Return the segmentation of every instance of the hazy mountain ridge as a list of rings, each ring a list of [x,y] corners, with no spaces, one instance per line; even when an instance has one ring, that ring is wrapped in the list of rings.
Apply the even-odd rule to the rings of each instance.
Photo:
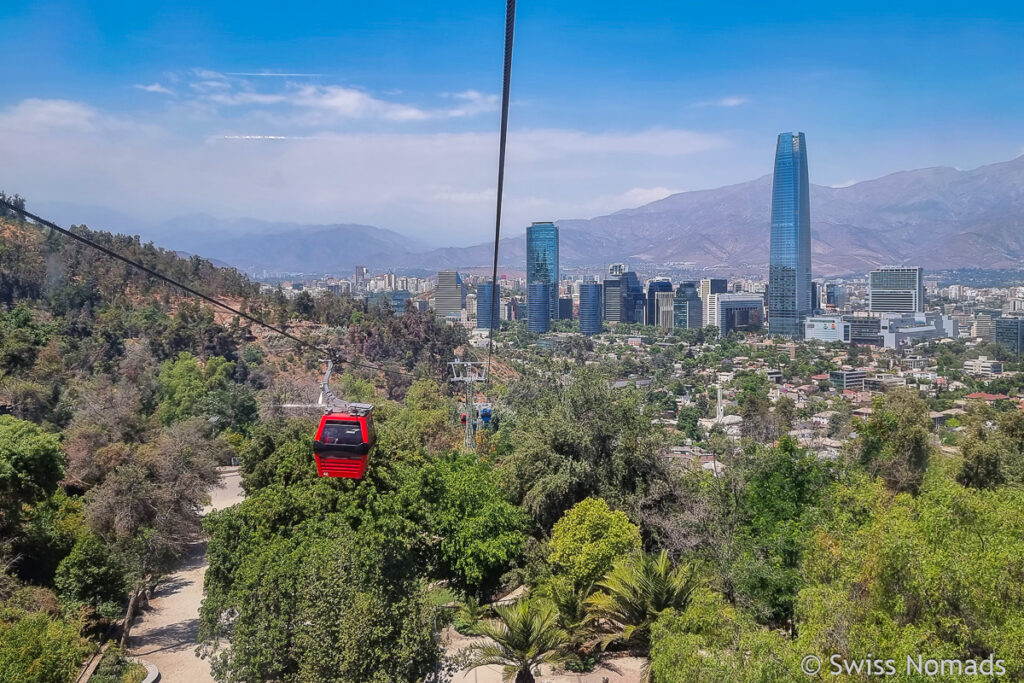
[[[918,264],[931,269],[957,267],[1015,268],[1024,264],[1024,156],[964,172],[945,166],[905,171],[839,188],[811,185],[812,261],[815,274],[828,275],[862,272],[884,264]],[[757,179],[717,189],[678,193],[646,205],[591,219],[560,220],[563,265],[596,265],[623,260],[635,265],[692,262],[698,267],[768,265],[771,175]],[[460,250],[444,249],[445,267],[475,264],[487,250],[487,244]],[[526,238],[520,237],[502,242],[502,264],[514,266],[522,262]],[[422,256],[425,263],[436,251]]]
[[[916,264],[930,269],[960,267],[1013,268],[1024,265],[1024,156],[966,171],[943,167],[903,171],[840,188],[811,185],[812,262],[815,275],[829,275],[862,272],[883,264]],[[589,219],[560,220],[561,261],[564,266],[599,266],[622,260],[637,266],[692,262],[697,267],[768,268],[771,175],[716,189],[678,193],[648,204]],[[360,224],[313,225],[243,219],[223,220],[200,214],[176,218],[145,229],[146,237],[166,246],[225,261],[241,268],[283,271],[345,273],[358,263],[371,268],[489,268],[494,244],[434,248],[399,232]],[[518,235],[501,241],[501,266],[521,270],[525,261],[525,235]]]

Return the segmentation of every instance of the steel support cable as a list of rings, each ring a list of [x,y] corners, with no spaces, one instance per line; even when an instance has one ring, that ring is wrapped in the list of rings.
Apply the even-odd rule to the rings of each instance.
[[[7,201],[0,199],[0,206],[36,223],[66,236],[149,275],[242,318],[291,340],[303,347],[320,352],[335,362],[355,367],[414,377],[413,373],[385,368],[370,364],[338,358],[330,348],[320,346],[296,336],[257,317],[226,304],[187,285],[179,282],[151,268],[118,253],[81,235],[75,233]]]
[[[504,177],[510,92],[511,71],[513,51],[515,15],[515,0],[507,0],[506,13],[502,96],[497,183],[495,232],[493,256],[491,297],[489,313],[490,319],[486,372],[489,380],[490,374],[490,365],[493,353],[494,332],[496,321],[496,313],[499,303],[497,278]]]

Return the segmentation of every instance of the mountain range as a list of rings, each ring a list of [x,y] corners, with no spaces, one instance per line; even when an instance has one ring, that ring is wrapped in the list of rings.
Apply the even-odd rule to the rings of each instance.
[[[918,264],[928,269],[963,268],[1018,268],[1024,264],[1024,161],[1024,156],[970,170],[936,167],[900,172],[841,188],[811,185],[812,265],[816,276],[862,273],[880,265]],[[723,272],[768,270],[771,175],[718,189],[678,193],[645,205],[589,219],[560,220],[560,262],[566,267],[599,267],[622,260],[639,269],[669,264],[695,270],[714,268]],[[371,268],[470,269],[489,266],[494,243],[464,247],[435,248],[392,230],[357,224],[315,225],[269,222],[250,219],[222,220],[200,214],[171,220],[146,230],[144,236],[170,248],[197,253],[250,270],[347,273],[357,263]],[[522,271],[525,263],[525,235],[501,240],[501,266]],[[90,225],[127,232],[121,226]]]

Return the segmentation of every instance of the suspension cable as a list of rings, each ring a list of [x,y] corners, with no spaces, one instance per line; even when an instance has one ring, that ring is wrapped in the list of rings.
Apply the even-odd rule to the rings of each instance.
[[[320,352],[335,362],[361,368],[411,377],[416,375],[404,371],[390,369],[371,364],[339,358],[334,350],[327,347],[318,345],[296,336],[255,316],[240,310],[173,279],[145,265],[120,254],[82,235],[77,234],[10,202],[0,198],[0,206],[38,224],[57,232],[162,281],[257,325],[279,334],[303,347]]]
[[[490,319],[486,373],[489,380],[490,374],[490,365],[493,353],[495,322],[495,314],[499,304],[497,276],[499,255],[500,229],[501,225],[504,175],[509,107],[511,72],[514,36],[515,10],[515,0],[507,0],[504,51],[504,58],[498,170],[497,181],[495,233],[493,254],[491,298],[489,311]]]

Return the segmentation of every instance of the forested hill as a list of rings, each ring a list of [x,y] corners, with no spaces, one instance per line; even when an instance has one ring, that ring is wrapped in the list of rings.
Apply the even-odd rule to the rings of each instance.
[[[10,216],[0,217],[0,681],[70,681],[107,626],[122,617],[133,600],[175,566],[185,546],[200,537],[200,513],[216,477],[216,466],[239,458],[251,465],[250,455],[289,435],[298,449],[297,469],[312,468],[310,443],[315,412],[284,414],[281,402],[314,402],[323,370],[321,354],[208,305],[95,250]],[[387,305],[369,305],[337,295],[286,297],[261,295],[258,286],[233,269],[217,267],[196,255],[186,259],[134,237],[97,232],[80,225],[71,230],[171,278],[256,315],[362,365],[353,372],[339,366],[336,389],[341,395],[378,403],[383,426],[417,376],[434,382],[465,337],[462,329],[440,325],[429,315],[411,311],[397,317]]]

